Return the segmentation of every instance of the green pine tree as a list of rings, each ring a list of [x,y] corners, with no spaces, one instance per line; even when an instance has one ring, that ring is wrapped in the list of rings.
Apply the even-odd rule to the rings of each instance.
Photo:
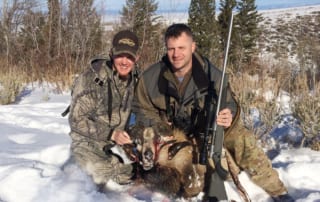
[[[122,8],[121,17],[121,25],[120,29],[128,29],[136,33],[139,39],[140,43],[140,48],[141,52],[139,64],[143,67],[145,67],[157,60],[160,56],[159,50],[162,50],[163,44],[161,40],[162,35],[158,32],[161,28],[161,24],[159,22],[160,17],[155,14],[158,8],[158,3],[154,0],[126,0],[126,5]]]
[[[220,40],[221,38],[220,44],[220,48],[222,51],[224,53],[227,42],[229,29],[230,20],[231,14],[236,6],[236,0],[221,0],[220,2],[220,6],[219,8],[220,12],[218,16],[218,22],[220,34]],[[233,54],[234,50],[232,47],[233,43],[232,43],[234,36],[234,23],[233,25],[231,39],[228,57],[228,64],[233,64],[234,60],[233,59]]]
[[[258,23],[262,20],[261,16],[257,12],[255,4],[255,0],[241,0],[237,2],[236,0],[220,0],[220,13],[218,17],[218,20],[221,32],[220,31],[222,41],[221,45],[225,48],[228,32],[228,30],[231,13],[233,10],[234,14],[234,18],[230,45],[229,56],[229,63],[231,64],[233,71],[241,71],[244,64],[249,64],[256,51],[255,52],[256,45],[259,35]]]
[[[238,2],[237,8],[239,12],[237,15],[237,39],[239,48],[243,49],[242,53],[238,56],[239,61],[243,63],[250,63],[252,58],[256,52],[256,45],[260,32],[258,26],[259,22],[261,22],[262,18],[262,16],[257,12],[257,8],[255,4],[255,0],[242,0]]]
[[[219,47],[223,50],[226,45],[228,36],[229,26],[231,14],[236,6],[236,0],[220,0],[220,9],[219,7],[220,12],[218,16],[218,21],[220,33],[221,41],[221,47]],[[234,32],[233,30],[232,37],[234,36]],[[234,31],[234,27],[233,25],[233,29]]]
[[[198,52],[210,58],[213,62],[217,62],[218,57],[217,56],[220,51],[219,48],[219,36],[217,30],[217,23],[215,15],[215,8],[216,10],[215,0],[191,0],[189,11],[188,25],[189,25],[193,32],[196,44],[197,44]]]

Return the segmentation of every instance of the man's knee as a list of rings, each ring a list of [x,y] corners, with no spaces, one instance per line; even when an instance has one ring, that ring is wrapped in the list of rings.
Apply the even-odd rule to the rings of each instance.
[[[287,190],[284,185],[282,181],[281,181],[277,172],[277,171],[271,168],[267,171],[266,171],[259,173],[261,174],[251,176],[252,181],[256,184],[263,188],[266,192],[272,196],[276,196],[284,193],[288,191]]]
[[[120,162],[119,158],[111,154],[107,155],[102,155],[88,150],[84,151],[79,149],[74,150],[72,155],[75,159],[77,163],[86,173],[92,177],[94,183],[99,184],[107,184],[108,180],[112,180],[120,184],[128,184],[132,180],[130,180],[133,175],[133,168],[131,164],[124,164]]]
[[[92,161],[88,161],[86,171],[87,169],[89,173],[93,178],[95,183],[99,184],[102,183],[106,183],[110,180],[112,180],[119,184],[127,184],[131,182],[131,179],[133,175],[133,168],[131,164],[125,164],[121,163],[117,157],[113,156],[111,156],[108,160],[104,160],[94,161],[94,164]]]

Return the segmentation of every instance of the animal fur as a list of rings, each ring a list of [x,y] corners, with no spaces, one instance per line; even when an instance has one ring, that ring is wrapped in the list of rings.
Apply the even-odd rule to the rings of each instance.
[[[137,149],[142,169],[140,169],[140,175],[144,183],[152,190],[162,192],[170,196],[181,196],[188,198],[196,195],[202,191],[204,184],[202,175],[203,171],[193,164],[193,146],[182,131],[178,130],[172,130],[167,124],[161,124],[146,128],[139,126],[129,132]]]

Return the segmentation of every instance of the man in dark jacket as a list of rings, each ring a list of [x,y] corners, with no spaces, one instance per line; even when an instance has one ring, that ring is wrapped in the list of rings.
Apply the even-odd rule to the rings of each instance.
[[[206,119],[204,105],[205,107],[205,99],[208,94],[208,86],[213,84],[214,98],[213,102],[216,103],[220,88],[221,72],[215,67],[205,58],[195,52],[196,48],[191,29],[184,24],[173,24],[167,30],[165,34],[165,43],[167,49],[167,53],[161,61],[151,66],[143,73],[138,83],[134,99],[136,106],[132,108],[136,116],[136,121],[148,126],[163,120],[174,127],[182,129],[196,144],[197,150],[201,149],[199,142],[202,142],[200,134],[204,132]],[[239,119],[240,109],[234,99],[230,90],[227,91],[225,106],[220,112],[216,120],[218,125],[225,127],[224,147],[231,153],[236,164],[243,170],[247,171],[253,181],[260,186],[276,200],[280,198],[291,198],[287,194],[287,190],[279,178],[278,173],[273,169],[270,161],[265,154],[262,149],[257,146],[254,135],[243,127]],[[194,164],[201,183],[204,183],[204,175],[205,171],[196,160]],[[200,159],[197,153],[194,159]]]
[[[132,164],[122,164],[117,157],[109,153],[108,149],[115,144],[123,145],[121,144],[131,143],[130,137],[124,130],[125,125],[129,116],[131,109],[131,105],[136,81],[135,70],[135,65],[138,58],[137,52],[139,47],[137,36],[129,30],[119,32],[114,36],[109,58],[105,57],[99,57],[92,60],[89,68],[76,79],[72,91],[72,99],[70,107],[70,111],[69,122],[71,129],[70,135],[72,139],[71,148],[72,152],[72,156],[84,171],[88,173],[92,177],[94,182],[99,185],[104,189],[108,181],[112,180],[120,184],[126,184],[131,181],[132,173]]]

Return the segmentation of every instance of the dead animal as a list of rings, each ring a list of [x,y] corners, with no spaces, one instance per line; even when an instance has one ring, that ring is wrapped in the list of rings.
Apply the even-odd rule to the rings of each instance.
[[[138,174],[146,185],[149,188],[154,191],[159,191],[169,196],[182,196],[186,198],[195,196],[201,192],[204,186],[203,171],[199,172],[199,168],[193,164],[193,146],[192,142],[188,140],[185,134],[180,130],[174,129],[173,131],[168,124],[160,123],[151,127],[136,126],[129,131],[134,144],[123,146],[129,156],[134,160],[138,161],[142,169],[140,169]]]

